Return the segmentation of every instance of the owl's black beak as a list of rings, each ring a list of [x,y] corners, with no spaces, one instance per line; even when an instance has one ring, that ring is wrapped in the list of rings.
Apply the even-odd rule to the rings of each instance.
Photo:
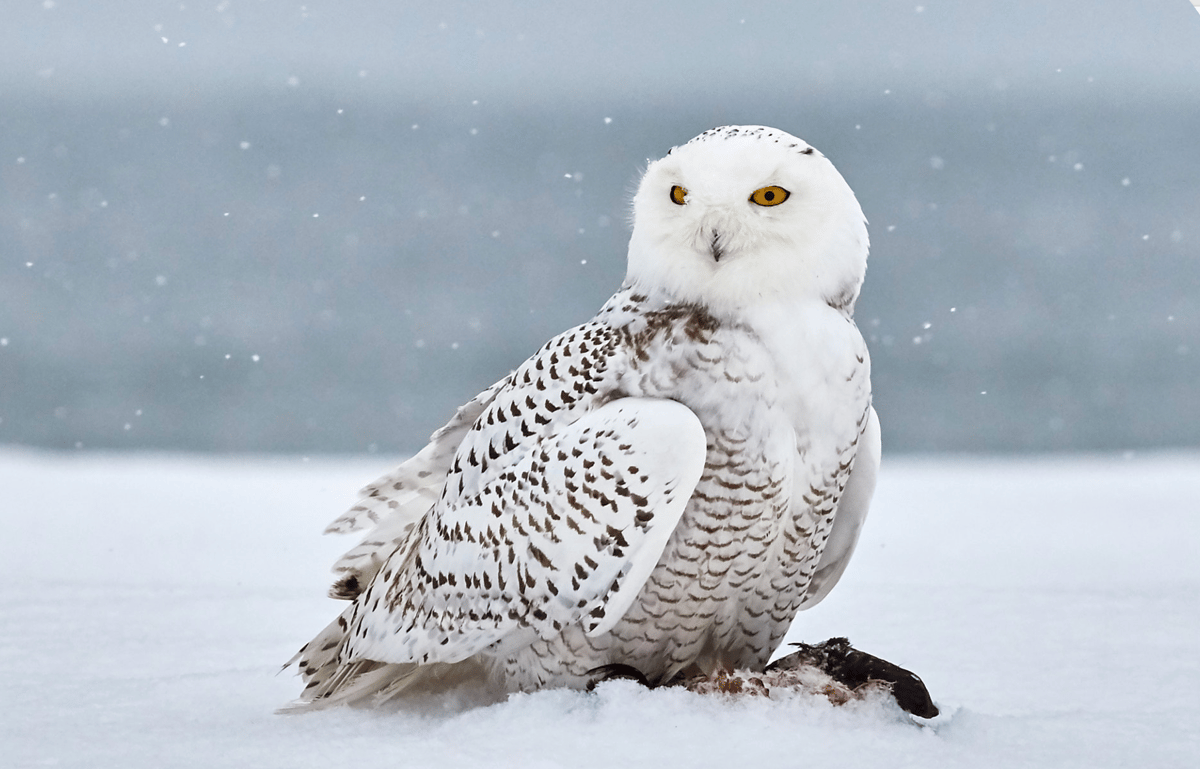
[[[719,262],[723,254],[723,251],[719,242],[719,236],[716,230],[713,230],[711,236],[711,251],[714,261]]]

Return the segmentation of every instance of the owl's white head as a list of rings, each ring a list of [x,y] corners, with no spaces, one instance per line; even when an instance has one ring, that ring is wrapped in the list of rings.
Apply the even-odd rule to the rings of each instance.
[[[767,301],[785,302],[820,300],[851,312],[865,274],[869,243],[864,215],[850,187],[828,159],[802,140],[780,130],[758,126],[729,126],[709,130],[648,165],[633,201],[634,227],[630,243],[626,283],[644,291],[664,290],[675,301],[700,304],[721,315]]]

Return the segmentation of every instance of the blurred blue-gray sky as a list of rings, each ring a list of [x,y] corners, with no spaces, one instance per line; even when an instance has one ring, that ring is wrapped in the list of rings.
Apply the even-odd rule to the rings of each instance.
[[[374,99],[396,94],[436,99],[452,92],[540,102],[557,97],[592,101],[635,97],[712,98],[714,94],[751,94],[775,102],[789,91],[823,86],[870,91],[890,80],[898,92],[918,87],[988,85],[1002,80],[1014,87],[1054,91],[1058,81],[1085,73],[1110,85],[1142,91],[1193,87],[1197,73],[1194,11],[1182,0],[1148,0],[1134,4],[1117,0],[912,2],[908,0],[713,2],[462,2],[394,2],[387,0],[208,0],[198,3],[169,0],[30,0],[10,4],[0,35],[0,63],[9,86],[62,95],[176,94],[190,90],[228,92],[287,86],[289,78]]]
[[[56,447],[290,451],[412,450],[464,400],[514,366],[550,335],[588,318],[620,281],[627,237],[627,195],[643,162],[708,127],[730,122],[771,124],[805,137],[833,159],[858,193],[872,226],[873,256],[857,320],[871,342],[878,405],[891,451],[1106,450],[1196,444],[1200,439],[1200,149],[1200,18],[1185,0],[1028,2],[586,3],[205,2],[33,2],[8,7],[0,35],[0,442]]]

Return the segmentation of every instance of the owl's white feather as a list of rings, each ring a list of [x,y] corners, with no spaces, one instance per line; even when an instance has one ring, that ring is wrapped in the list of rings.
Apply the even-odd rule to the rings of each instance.
[[[299,707],[385,699],[409,693],[472,686],[493,694],[555,685],[582,686],[596,666],[630,664],[655,681],[732,667],[763,668],[797,611],[821,600],[839,579],[855,547],[869,504],[879,460],[879,425],[872,408],[867,349],[851,318],[865,272],[868,244],[864,217],[849,187],[827,159],[801,140],[773,128],[732,126],[709,131],[649,165],[635,198],[627,280],[593,320],[554,338],[515,371],[470,402],[412,459],[364,490],[361,502],[329,527],[336,532],[374,528],[338,562],[334,595],[352,601],[345,611],[295,657],[308,684]]]

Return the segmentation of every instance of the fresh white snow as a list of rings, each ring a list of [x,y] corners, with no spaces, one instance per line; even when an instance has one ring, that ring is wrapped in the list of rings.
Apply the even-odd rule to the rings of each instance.
[[[824,603],[800,616],[791,634],[797,641],[848,635],[857,647],[918,672],[942,709],[942,716],[920,725],[880,698],[838,707],[814,698],[727,700],[612,681],[592,694],[550,690],[463,713],[336,710],[286,717],[272,712],[299,692],[299,679],[278,666],[333,616],[338,604],[324,597],[330,563],[352,540],[320,536],[321,529],[351,501],[355,490],[392,464],[377,457],[346,460],[40,454],[9,449],[0,457],[0,767],[475,767],[743,766],[932,767],[1181,767],[1198,765],[1200,737],[1200,456],[1188,454],[1105,458],[885,459],[878,495],[857,553],[842,582]]]

